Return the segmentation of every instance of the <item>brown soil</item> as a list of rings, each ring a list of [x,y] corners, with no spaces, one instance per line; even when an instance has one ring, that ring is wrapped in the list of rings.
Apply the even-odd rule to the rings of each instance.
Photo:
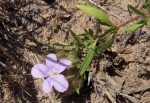
[[[49,45],[53,43],[60,42],[74,42],[72,38],[69,34],[69,29],[71,29],[77,34],[83,33],[85,28],[96,29],[96,23],[93,17],[91,17],[85,13],[77,9],[75,5],[80,3],[83,4],[85,0],[15,0],[1,0],[0,3],[0,65],[0,103],[51,103],[52,101],[58,103],[150,103],[150,29],[147,27],[131,32],[125,32],[121,29],[118,34],[114,43],[111,48],[103,52],[95,57],[88,71],[88,81],[86,81],[85,86],[81,90],[80,95],[76,94],[71,95],[63,98],[59,100],[55,100],[54,94],[52,92],[49,96],[43,93],[41,89],[42,84],[42,80],[33,78],[30,73],[32,66],[38,62],[45,63],[45,56],[51,49]],[[146,2],[150,2],[150,1],[146,0],[92,0],[98,5],[99,5],[107,10],[111,20],[114,24],[118,25],[136,16],[134,14],[130,15],[128,10],[127,5],[130,4],[139,8],[140,9],[141,5]],[[113,14],[118,16],[111,15]]]

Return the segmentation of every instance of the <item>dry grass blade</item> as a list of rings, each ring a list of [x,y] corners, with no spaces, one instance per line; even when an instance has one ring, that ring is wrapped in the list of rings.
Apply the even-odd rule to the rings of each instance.
[[[109,93],[106,89],[105,94],[109,99],[111,102],[112,103],[116,103],[116,99],[112,97],[111,93]]]
[[[133,90],[126,94],[132,94],[142,92],[150,89],[150,85],[146,85],[139,87],[134,90]]]
[[[121,95],[127,98],[133,103],[141,103],[141,101],[131,96],[121,93],[118,93]]]

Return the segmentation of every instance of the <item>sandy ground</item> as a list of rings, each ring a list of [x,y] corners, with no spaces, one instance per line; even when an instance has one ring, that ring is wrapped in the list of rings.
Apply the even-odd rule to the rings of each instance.
[[[81,3],[86,3],[82,0],[57,0],[59,1],[51,0],[15,0],[10,1],[6,0],[7,1],[0,1],[0,70],[0,103],[51,103],[52,101],[58,103],[150,103],[150,29],[146,25],[143,29],[131,32],[126,32],[122,31],[122,27],[119,31],[115,41],[111,48],[97,55],[94,59],[89,69],[88,76],[89,81],[90,79],[90,85],[85,85],[81,90],[81,95],[75,94],[77,93],[65,97],[59,100],[55,100],[54,93],[51,93],[51,96],[45,95],[41,89],[42,84],[42,80],[33,78],[30,73],[32,66],[38,62],[45,63],[45,55],[51,51],[50,44],[58,42],[67,42],[71,43],[74,42],[72,38],[69,33],[69,29],[71,29],[78,34],[83,33],[85,28],[96,29],[96,23],[94,18],[76,8],[75,5]],[[96,4],[106,9],[111,20],[114,24],[118,25],[136,16],[135,14],[130,15],[127,6],[129,4],[141,9],[141,5],[145,2],[150,2],[147,0],[93,0]],[[87,81],[84,83],[87,84]]]

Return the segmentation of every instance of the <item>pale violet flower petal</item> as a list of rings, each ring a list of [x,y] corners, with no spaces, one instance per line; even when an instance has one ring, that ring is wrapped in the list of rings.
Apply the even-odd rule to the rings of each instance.
[[[55,89],[59,92],[64,92],[68,89],[69,85],[69,84],[67,80],[63,75],[59,74],[53,78],[53,85]]]
[[[45,80],[44,81],[42,88],[42,89],[45,93],[49,93],[51,90],[53,85],[53,81],[50,77]]]
[[[35,64],[32,68],[31,73],[33,77],[38,78],[48,77],[49,76],[48,73],[50,71],[47,67],[46,65],[42,64]]]
[[[53,67],[54,71],[57,71],[55,72],[59,73],[63,72],[66,68],[72,64],[72,62],[70,60],[66,59],[61,59],[56,65],[54,69]]]
[[[58,74],[62,72],[66,69],[66,68],[72,64],[72,62],[71,61],[67,59],[63,59],[59,61],[57,61],[57,56],[54,54],[52,53],[46,56],[46,65],[42,64],[38,64],[34,65],[31,71],[32,76],[38,78],[46,78],[48,79],[44,80],[43,86],[42,88],[45,93],[49,93],[51,90],[54,85],[54,88],[59,92],[64,92],[68,89],[69,85],[68,81],[67,80],[64,75]]]
[[[46,65],[51,69],[55,67],[57,63],[57,58],[55,54],[52,53],[46,56]]]

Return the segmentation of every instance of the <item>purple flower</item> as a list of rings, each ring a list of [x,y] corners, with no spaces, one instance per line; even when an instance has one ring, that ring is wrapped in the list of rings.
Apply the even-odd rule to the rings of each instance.
[[[36,78],[47,78],[44,81],[43,86],[42,88],[45,93],[46,93],[50,92],[53,86],[54,86],[55,89],[59,92],[64,92],[68,89],[69,85],[68,81],[67,80],[64,76],[65,75],[59,74],[62,72],[69,66],[70,66],[72,62],[70,60],[66,59],[62,59],[59,61],[57,61],[57,58],[55,54],[50,54],[46,56],[46,65],[42,64],[35,64],[32,69],[31,72],[32,76]]]

